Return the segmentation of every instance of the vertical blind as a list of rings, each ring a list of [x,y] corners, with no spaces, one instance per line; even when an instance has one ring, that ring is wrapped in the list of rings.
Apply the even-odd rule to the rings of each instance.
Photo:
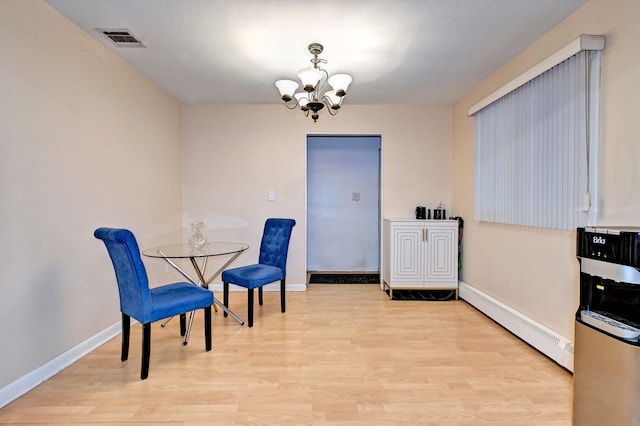
[[[595,169],[595,146],[597,131],[600,70],[600,51],[581,51],[474,114],[475,137],[474,154],[474,219],[483,221],[566,230],[571,230],[589,223],[594,182],[591,176]]]

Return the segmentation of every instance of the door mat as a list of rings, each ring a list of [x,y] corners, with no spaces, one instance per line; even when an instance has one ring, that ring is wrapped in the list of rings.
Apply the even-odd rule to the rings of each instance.
[[[309,281],[310,284],[379,284],[380,282],[379,274],[372,273],[370,274],[311,274]]]
[[[392,300],[424,301],[446,301],[455,299],[455,290],[393,290],[393,296]],[[384,289],[387,294],[389,294],[389,289]]]

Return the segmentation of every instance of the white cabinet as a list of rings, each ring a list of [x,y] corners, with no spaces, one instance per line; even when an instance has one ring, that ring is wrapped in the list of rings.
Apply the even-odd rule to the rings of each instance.
[[[383,268],[384,288],[389,290],[390,299],[394,289],[454,289],[457,297],[458,279],[458,222],[454,220],[424,220],[402,219],[385,219],[383,229],[384,251]]]

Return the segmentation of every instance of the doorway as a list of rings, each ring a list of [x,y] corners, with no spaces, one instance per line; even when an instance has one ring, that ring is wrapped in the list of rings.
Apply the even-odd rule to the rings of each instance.
[[[307,270],[311,272],[361,272],[378,273],[380,268],[380,199],[381,135],[348,135],[308,135],[307,140]]]

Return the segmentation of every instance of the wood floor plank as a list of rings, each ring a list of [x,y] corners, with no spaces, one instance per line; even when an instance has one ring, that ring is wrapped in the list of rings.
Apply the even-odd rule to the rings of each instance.
[[[182,346],[176,320],[164,328],[153,324],[150,372],[148,380],[139,381],[141,332],[139,324],[132,329],[129,362],[120,362],[120,338],[115,338],[19,399],[0,410],[1,424],[128,424],[195,425],[199,424],[314,425],[348,424],[501,425],[571,425],[572,375],[461,300],[441,302],[392,301],[374,285],[312,285],[307,292],[288,292],[286,314],[280,313],[279,292],[265,292],[265,306],[256,305],[254,328],[240,327],[233,319],[214,313],[212,352],[205,352],[201,313],[196,317],[189,345]],[[231,293],[231,308],[242,317],[246,316],[246,293]]]

